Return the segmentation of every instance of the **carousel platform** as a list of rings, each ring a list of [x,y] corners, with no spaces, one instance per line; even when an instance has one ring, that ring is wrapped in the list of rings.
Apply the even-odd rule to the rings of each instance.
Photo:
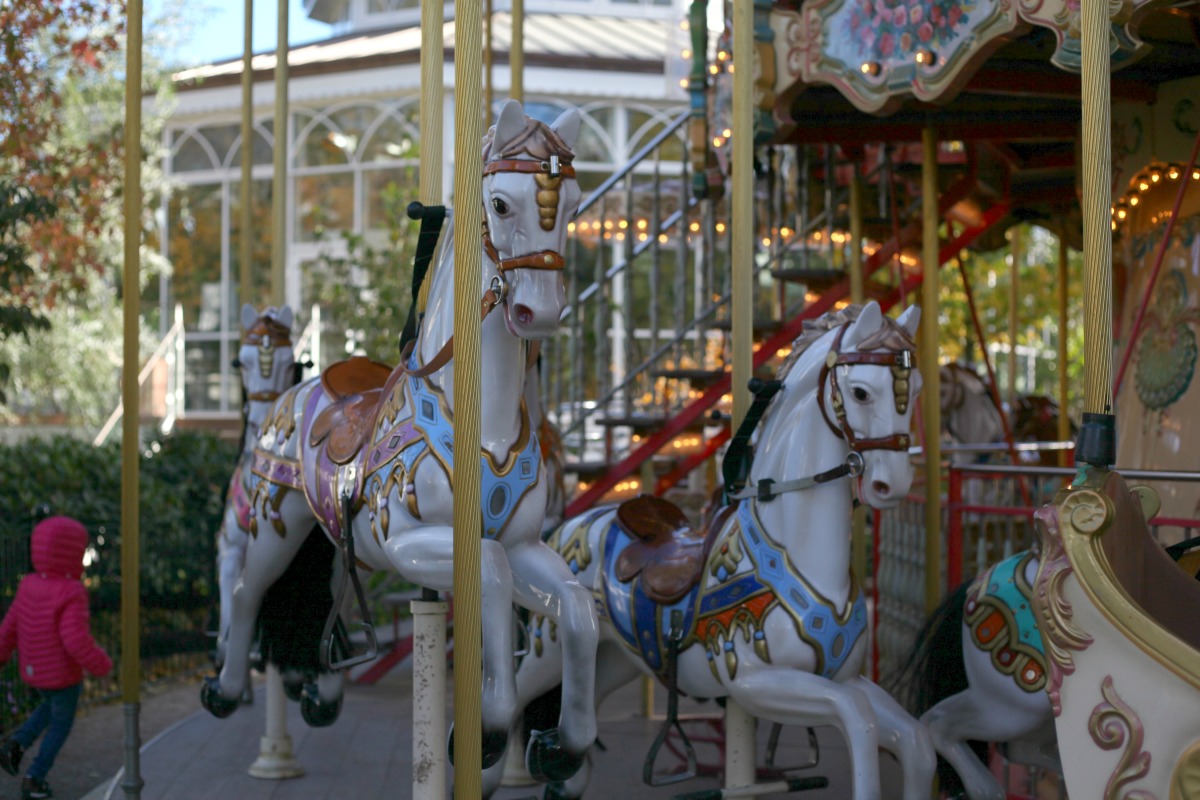
[[[412,674],[406,660],[371,686],[348,685],[341,717],[329,728],[312,729],[301,720],[298,704],[288,703],[288,729],[303,776],[285,780],[260,780],[246,773],[256,757],[264,730],[265,696],[260,681],[255,702],[221,721],[201,709],[197,684],[195,711],[144,744],[141,757],[142,800],[345,800],[398,799],[412,796],[412,732],[409,723],[412,704]],[[716,717],[721,709],[714,703],[683,702],[681,710],[691,717],[684,728],[695,741],[701,775],[672,785],[650,787],[642,781],[643,761],[662,723],[666,692],[659,686],[655,693],[657,714],[648,720],[641,713],[641,686],[635,682],[612,696],[600,710],[600,740],[606,749],[596,755],[592,784],[586,797],[631,800],[663,800],[719,788],[720,756],[713,739],[713,723],[704,717]],[[830,727],[819,729],[820,766],[786,773],[788,777],[827,776],[830,786],[820,789],[758,796],[833,800],[850,797],[850,772],[845,747],[839,734]],[[804,729],[784,729],[775,761],[780,768],[802,765],[812,758]],[[124,798],[118,774],[103,781],[85,796],[85,800]],[[542,797],[541,786],[505,786],[493,796],[498,800],[521,800]],[[899,785],[899,772],[893,760],[883,757],[884,800],[900,796],[887,791]],[[664,748],[657,765],[662,773],[680,767],[683,763]],[[759,722],[760,766],[764,758],[771,725]]]

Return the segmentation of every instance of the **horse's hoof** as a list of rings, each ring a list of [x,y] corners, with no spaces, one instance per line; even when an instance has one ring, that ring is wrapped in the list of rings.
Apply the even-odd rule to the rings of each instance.
[[[290,700],[296,702],[300,702],[303,696],[305,684],[303,680],[297,681],[293,681],[283,680],[283,688],[285,696]]]
[[[544,731],[532,731],[526,752],[526,767],[531,776],[540,782],[563,782],[570,778],[582,767],[584,754],[575,755],[564,750],[560,743],[557,728]]]
[[[558,781],[547,784],[545,787],[542,800],[572,800],[567,796],[564,783]]]
[[[339,716],[343,699],[339,696],[336,701],[329,702],[321,700],[316,684],[306,684],[300,701],[302,718],[310,726],[315,728],[326,727],[334,723]]]
[[[487,769],[499,763],[503,756],[507,745],[507,731],[495,732],[483,731],[481,742],[481,769]],[[449,763],[452,767],[454,763],[454,732],[453,725],[451,725],[447,743]]]
[[[219,719],[228,718],[238,707],[239,699],[227,699],[222,694],[219,679],[212,676],[206,676],[201,689],[201,700],[203,707]]]

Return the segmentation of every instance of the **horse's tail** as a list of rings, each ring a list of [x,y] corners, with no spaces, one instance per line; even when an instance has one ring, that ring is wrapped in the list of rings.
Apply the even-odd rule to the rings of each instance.
[[[263,658],[279,667],[281,672],[292,670],[315,676],[319,670],[321,638],[326,620],[333,606],[331,583],[334,564],[334,548],[320,526],[314,526],[284,574],[270,587],[263,599],[259,617],[260,641]]]
[[[918,718],[944,699],[966,690],[969,686],[963,655],[963,608],[971,581],[966,581],[947,596],[928,618],[901,668],[885,678],[884,686]],[[958,773],[939,755],[938,770],[941,788],[952,796],[964,790]],[[982,762],[987,763],[987,743],[971,741],[970,746]]]

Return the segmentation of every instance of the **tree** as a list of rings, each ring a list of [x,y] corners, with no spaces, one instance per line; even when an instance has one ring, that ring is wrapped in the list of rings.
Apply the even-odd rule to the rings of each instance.
[[[20,0],[0,6],[0,46],[11,64],[13,80],[0,83],[0,172],[9,182],[0,182],[0,363],[1,412],[65,413],[75,421],[97,422],[116,405],[120,363],[116,361],[122,329],[119,299],[123,243],[123,192],[124,62],[123,3],[74,1],[54,3]],[[158,100],[144,116],[142,186],[149,210],[168,187],[159,164],[162,126],[173,94],[164,61],[179,27],[179,14],[172,12],[147,25],[144,90]],[[155,221],[148,210],[141,221],[152,246],[142,248],[143,280],[167,268],[153,244]]]

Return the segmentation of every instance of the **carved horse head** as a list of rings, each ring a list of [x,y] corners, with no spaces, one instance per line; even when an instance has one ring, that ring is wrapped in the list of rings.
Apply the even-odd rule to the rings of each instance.
[[[257,432],[265,419],[268,408],[288,388],[293,385],[295,356],[290,336],[294,313],[286,304],[281,310],[269,305],[261,314],[251,304],[245,304],[241,310],[242,340],[234,366],[239,368],[248,403],[247,422],[252,431]]]
[[[582,196],[575,178],[572,147],[580,130],[579,112],[572,110],[565,112],[550,126],[526,116],[518,102],[509,101],[484,139],[483,158],[484,247],[487,254],[484,269],[485,288],[492,288],[504,298],[505,323],[514,335],[529,339],[546,338],[555,332],[565,300],[562,276],[567,226]]]

